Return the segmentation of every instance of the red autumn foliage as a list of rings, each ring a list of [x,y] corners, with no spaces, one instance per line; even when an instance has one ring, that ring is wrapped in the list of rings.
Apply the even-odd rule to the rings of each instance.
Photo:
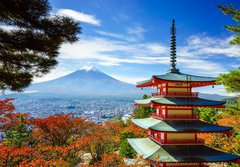
[[[69,113],[65,115],[56,115],[50,116],[46,118],[41,118],[35,119],[30,122],[34,127],[35,128],[34,135],[35,136],[42,141],[46,141],[52,145],[55,146],[66,146],[70,144],[68,143],[75,141],[80,138],[86,136],[88,132],[87,131],[90,125],[85,119],[78,117],[80,118],[71,118]]]

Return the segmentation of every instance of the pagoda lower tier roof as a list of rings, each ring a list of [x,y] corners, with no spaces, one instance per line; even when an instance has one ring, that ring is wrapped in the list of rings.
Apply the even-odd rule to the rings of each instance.
[[[142,105],[149,106],[152,104],[169,105],[186,106],[195,106],[199,107],[204,106],[217,106],[225,104],[225,101],[219,101],[204,99],[200,98],[196,98],[180,97],[151,97],[151,98],[139,100],[135,100],[135,104],[140,106]]]
[[[240,157],[236,155],[229,154],[221,151],[219,151],[203,145],[160,145],[148,138],[140,138],[138,139],[128,139],[129,144],[130,144],[139,155],[143,156],[143,158],[157,162],[221,162],[234,161],[239,159]]]
[[[161,120],[150,117],[151,118],[137,119],[132,119],[133,122],[137,125],[145,129],[149,129],[158,131],[163,132],[204,132],[202,133],[209,132],[224,132],[232,130],[232,127],[225,126],[221,126],[208,123],[198,120]]]
[[[138,81],[136,87],[145,87],[155,85],[153,84],[152,83],[155,78],[158,81],[172,81],[189,82],[208,82],[208,83],[212,82],[212,84],[215,84],[215,78],[213,77],[208,77],[192,75],[184,74],[179,72],[177,73],[170,72],[162,75],[153,75],[151,79],[146,80],[139,82]]]

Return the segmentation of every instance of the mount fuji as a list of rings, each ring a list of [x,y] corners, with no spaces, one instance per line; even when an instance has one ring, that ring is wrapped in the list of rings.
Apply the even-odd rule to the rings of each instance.
[[[10,94],[5,97],[11,97],[20,99],[45,98],[76,98],[80,97],[99,98],[113,97],[116,98],[123,98],[127,97],[133,99],[137,99],[141,98],[145,94],[151,95],[150,94],[155,91],[148,88],[143,89],[145,90],[141,90],[135,87],[135,85],[120,81],[100,71],[94,67],[90,66],[85,66],[79,70],[59,78],[53,80],[37,83],[32,84],[30,87],[26,88],[24,92],[20,94]],[[221,100],[229,96],[224,96],[216,94],[209,94],[199,93],[199,97],[214,100]],[[30,91],[32,93],[26,93]]]
[[[39,83],[32,84],[32,85],[24,91],[29,92],[36,92],[33,94],[37,94],[43,96],[47,96],[52,95],[62,97],[78,97],[87,96],[91,97],[102,96],[108,96],[131,97],[141,97],[144,92],[136,88],[135,85],[123,82],[116,79],[100,71],[94,67],[86,66],[77,71],[56,79]]]

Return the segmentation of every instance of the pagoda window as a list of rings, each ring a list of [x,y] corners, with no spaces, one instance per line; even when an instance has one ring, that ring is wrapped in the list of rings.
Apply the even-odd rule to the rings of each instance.
[[[164,109],[162,109],[162,116],[165,117],[166,115],[166,110]]]
[[[157,107],[156,112],[156,114],[159,115],[159,109]]]
[[[157,133],[154,133],[154,138],[157,139],[158,137],[157,138]]]
[[[160,139],[164,141],[165,137],[164,133],[161,133],[160,138]]]

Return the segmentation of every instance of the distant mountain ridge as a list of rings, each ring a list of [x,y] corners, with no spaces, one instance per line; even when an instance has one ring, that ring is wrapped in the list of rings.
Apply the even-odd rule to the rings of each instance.
[[[135,85],[120,81],[100,71],[96,68],[91,66],[85,66],[79,70],[59,78],[52,80],[33,84],[24,91],[33,93],[13,94],[7,97],[28,98],[64,98],[87,97],[92,98],[111,97],[120,98],[129,97],[132,99],[137,99],[141,98],[145,94],[150,94],[155,91],[149,88],[145,88],[142,90],[136,87]],[[199,97],[202,98],[214,100],[222,100],[230,97],[216,94],[211,94],[199,93]]]
[[[73,96],[110,96],[137,96],[143,93],[137,89],[135,85],[120,81],[104,73],[93,67],[86,66],[79,70],[62,77],[52,80],[39,83],[32,84],[26,91],[32,91],[37,93],[46,94],[72,95]]]

